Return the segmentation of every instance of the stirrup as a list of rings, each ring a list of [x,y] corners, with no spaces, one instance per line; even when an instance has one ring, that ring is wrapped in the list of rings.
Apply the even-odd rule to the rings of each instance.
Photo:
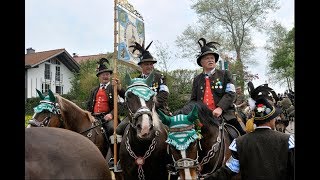
[[[114,166],[113,172],[117,172],[115,173],[119,172],[122,172],[122,169],[120,164],[120,160],[118,161],[116,166]]]

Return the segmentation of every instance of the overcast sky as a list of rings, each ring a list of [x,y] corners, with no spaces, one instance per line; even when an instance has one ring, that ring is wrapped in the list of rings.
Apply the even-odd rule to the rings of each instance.
[[[76,53],[80,56],[99,54],[100,53],[113,52],[114,30],[114,0],[25,0],[25,49],[32,47],[36,52],[62,48],[64,48],[71,54]],[[175,46],[174,42],[178,35],[181,35],[186,26],[195,23],[197,19],[196,15],[190,7],[192,0],[128,0],[140,13],[144,17],[146,43],[157,40],[172,47]],[[291,29],[294,25],[294,0],[280,0],[281,9],[275,13],[271,14],[268,20],[275,19],[288,29]],[[259,49],[252,58],[257,60],[258,64],[250,68],[251,73],[259,73],[260,79],[252,82],[257,86],[267,81],[265,68],[267,59],[266,54],[261,47]],[[183,68],[193,69],[198,68],[196,64],[186,61],[181,60],[181,64],[175,62],[170,64],[170,69],[179,69]],[[260,47],[264,46],[266,39],[263,35],[257,34],[253,42]],[[279,85],[272,85],[276,92],[282,93],[285,89]],[[150,46],[150,52],[153,52],[153,46]]]

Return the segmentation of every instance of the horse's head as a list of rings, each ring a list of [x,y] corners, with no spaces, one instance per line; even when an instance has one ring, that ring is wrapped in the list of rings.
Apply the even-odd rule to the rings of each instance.
[[[172,167],[176,170],[178,170],[180,179],[197,179],[198,154],[198,150],[197,139],[200,139],[201,135],[199,133],[200,129],[202,125],[198,118],[198,109],[195,105],[190,113],[186,115],[184,114],[179,114],[172,116],[167,116],[162,112],[158,110],[159,116],[163,123],[169,127],[169,133],[168,138],[166,141],[169,145],[170,150],[170,154],[172,155],[174,163]]]
[[[50,88],[48,94],[49,95],[45,96],[38,90],[36,90],[41,100],[40,99],[40,104],[34,108],[34,114],[32,118],[28,123],[29,123],[28,127],[45,127],[43,126],[52,127],[63,127],[63,122],[61,118],[61,114],[59,105],[60,104],[56,103],[56,98]]]
[[[129,113],[130,125],[136,130],[138,138],[143,139],[152,138],[153,134],[153,130],[157,130],[159,127],[159,120],[155,112],[155,92],[148,86],[152,83],[154,76],[154,72],[152,72],[147,79],[139,78],[135,78],[131,79],[130,75],[127,73],[125,77],[125,81],[128,85],[125,95],[125,102],[127,106]]]

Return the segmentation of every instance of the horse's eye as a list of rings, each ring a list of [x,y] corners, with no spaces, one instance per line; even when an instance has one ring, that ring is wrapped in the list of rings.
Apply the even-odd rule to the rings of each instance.
[[[141,124],[138,124],[137,127],[139,129],[141,129]]]

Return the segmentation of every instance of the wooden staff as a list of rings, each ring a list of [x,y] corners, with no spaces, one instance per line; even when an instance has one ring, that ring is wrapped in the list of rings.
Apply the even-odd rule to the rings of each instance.
[[[113,116],[114,124],[114,131],[113,135],[114,139],[114,167],[116,171],[117,169],[117,158],[118,160],[117,153],[117,141],[116,130],[118,123],[118,103],[118,98],[117,83],[115,83],[113,87],[114,89],[114,118]],[[118,2],[116,1],[118,0],[114,0],[114,53],[113,57],[114,67],[114,77],[116,80],[117,76],[117,60],[118,62],[117,53],[117,20],[116,13],[117,9],[116,6]]]

